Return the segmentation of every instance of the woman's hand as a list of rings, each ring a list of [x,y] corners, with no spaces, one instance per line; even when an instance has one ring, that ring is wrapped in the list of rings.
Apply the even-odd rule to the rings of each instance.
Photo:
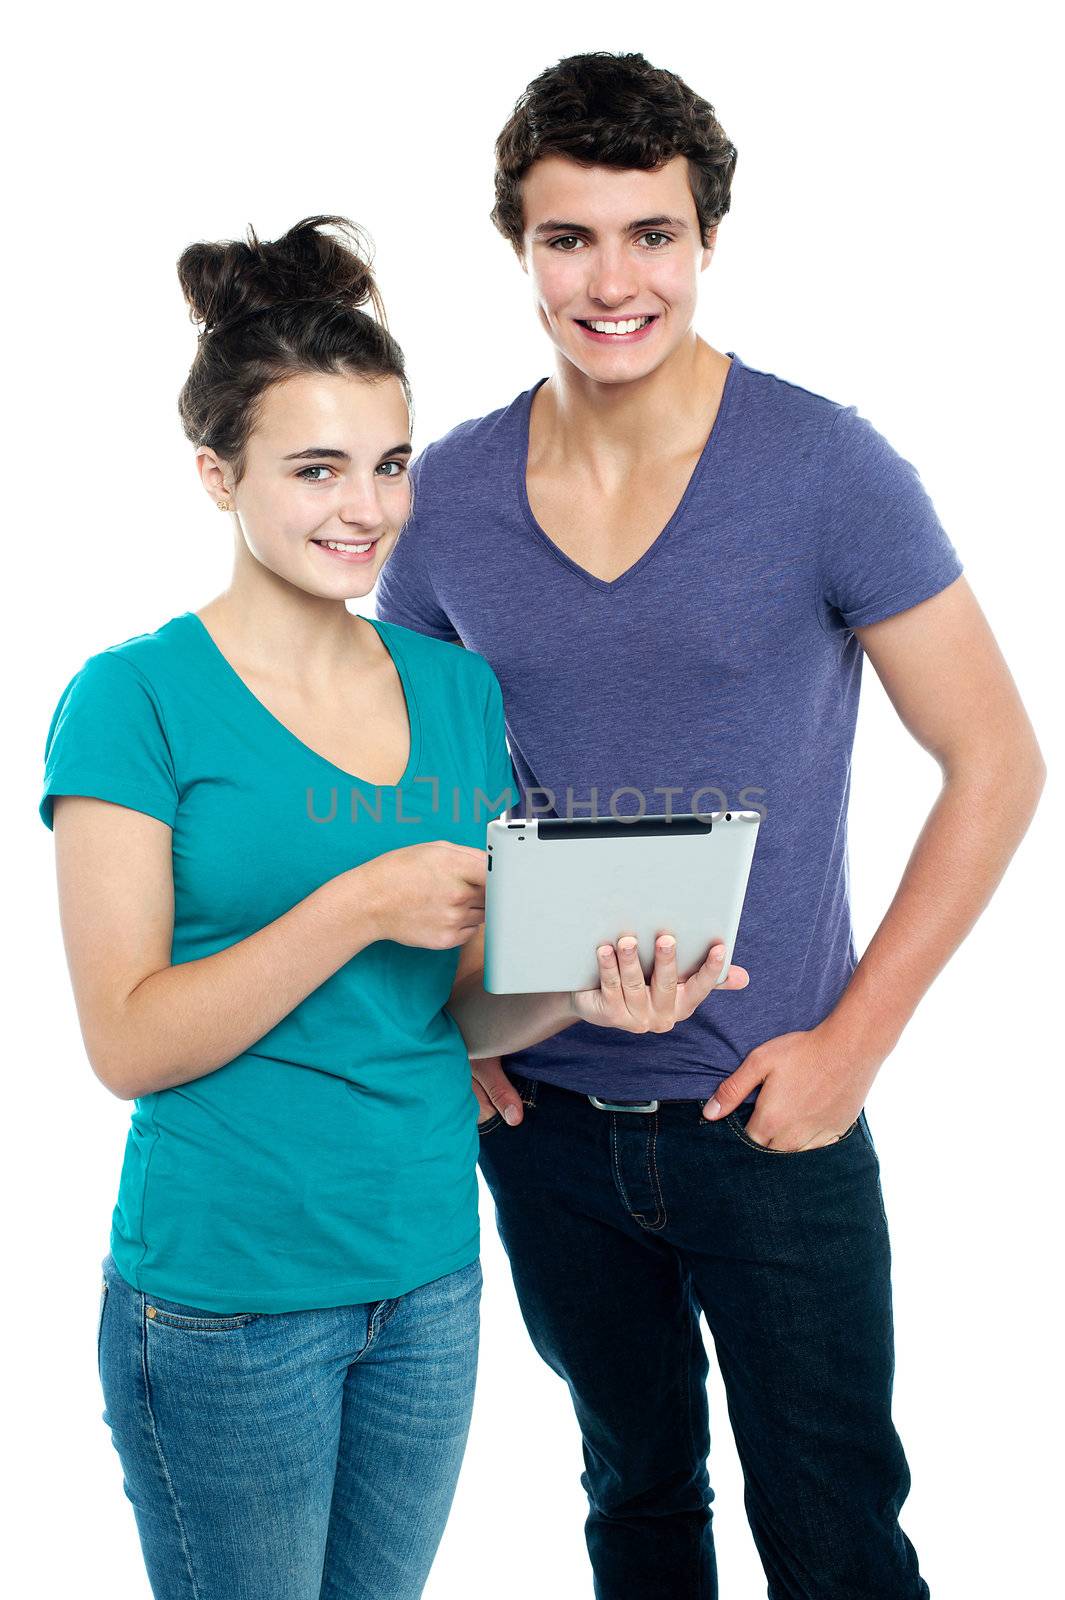
[[[465,944],[475,936],[484,923],[487,851],[436,840],[383,853],[354,870],[366,882],[372,898],[374,937],[420,948],[446,949]]]
[[[645,983],[634,936],[628,935],[619,938],[616,955],[612,944],[598,947],[600,988],[572,992],[571,999],[578,1016],[589,1023],[633,1033],[669,1032],[677,1023],[687,1019],[708,996],[720,977],[725,945],[718,943],[712,946],[703,965],[686,980],[678,981],[675,940],[667,933],[656,940],[654,966],[650,986]],[[744,968],[732,965],[723,988],[740,990],[749,984],[749,975]]]

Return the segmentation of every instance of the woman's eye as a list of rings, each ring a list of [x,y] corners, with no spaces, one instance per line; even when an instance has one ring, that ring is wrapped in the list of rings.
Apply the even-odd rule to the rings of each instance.
[[[557,248],[565,246],[579,246],[583,242],[576,236],[560,236],[550,241],[552,248]],[[574,253],[571,249],[566,248],[561,253]]]
[[[312,473],[328,473],[332,476],[332,469],[324,466],[311,466],[301,470],[295,475],[300,479],[310,482],[320,482],[329,481],[326,479],[307,476]]]
[[[390,461],[381,464],[377,471],[384,472],[384,468],[394,468],[395,472],[388,472],[386,475],[390,477],[397,477],[403,473],[406,469],[404,463],[396,461]]]

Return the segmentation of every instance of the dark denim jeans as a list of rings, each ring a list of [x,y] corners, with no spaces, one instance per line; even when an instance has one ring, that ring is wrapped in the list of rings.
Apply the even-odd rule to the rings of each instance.
[[[496,1117],[482,1125],[480,1157],[526,1325],[539,1355],[568,1383],[582,1433],[590,1510],[585,1531],[599,1600],[717,1600],[708,1474],[707,1359],[699,1327],[700,1309],[711,1329],[744,1478],[747,1515],[773,1600],[918,1600],[930,1593],[897,1517],[911,1480],[891,1415],[893,1356],[889,1242],[876,1154],[864,1113],[840,1141],[808,1152],[773,1152],[746,1137],[751,1104],[718,1123],[701,1118],[702,1101],[667,1101],[649,1115],[599,1111],[583,1095],[514,1074],[527,1111],[516,1129]]]

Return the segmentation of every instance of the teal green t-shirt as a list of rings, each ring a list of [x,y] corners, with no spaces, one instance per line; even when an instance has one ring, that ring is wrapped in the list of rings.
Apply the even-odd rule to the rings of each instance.
[[[446,1006],[461,950],[431,950],[380,940],[365,947],[243,1054],[203,1077],[135,1100],[111,1231],[110,1248],[122,1277],[139,1290],[218,1312],[312,1309],[394,1297],[472,1262],[478,1254],[476,1105],[464,1041]],[[173,965],[202,958],[252,935],[337,875],[388,851],[437,839],[484,849],[487,821],[518,802],[498,680],[479,654],[370,618],[399,671],[410,724],[410,759],[398,786],[369,785],[314,752],[272,715],[230,665],[197,615],[188,613],[89,658],[58,701],[47,739],[42,819],[51,828],[53,795],[90,795],[154,816],[172,829],[174,896]]]

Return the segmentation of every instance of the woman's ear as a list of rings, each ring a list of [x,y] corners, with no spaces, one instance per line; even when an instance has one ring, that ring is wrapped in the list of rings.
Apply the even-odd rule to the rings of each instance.
[[[202,446],[196,450],[196,463],[204,488],[215,502],[233,493],[227,482],[228,473],[226,463],[220,460],[210,447]]]

